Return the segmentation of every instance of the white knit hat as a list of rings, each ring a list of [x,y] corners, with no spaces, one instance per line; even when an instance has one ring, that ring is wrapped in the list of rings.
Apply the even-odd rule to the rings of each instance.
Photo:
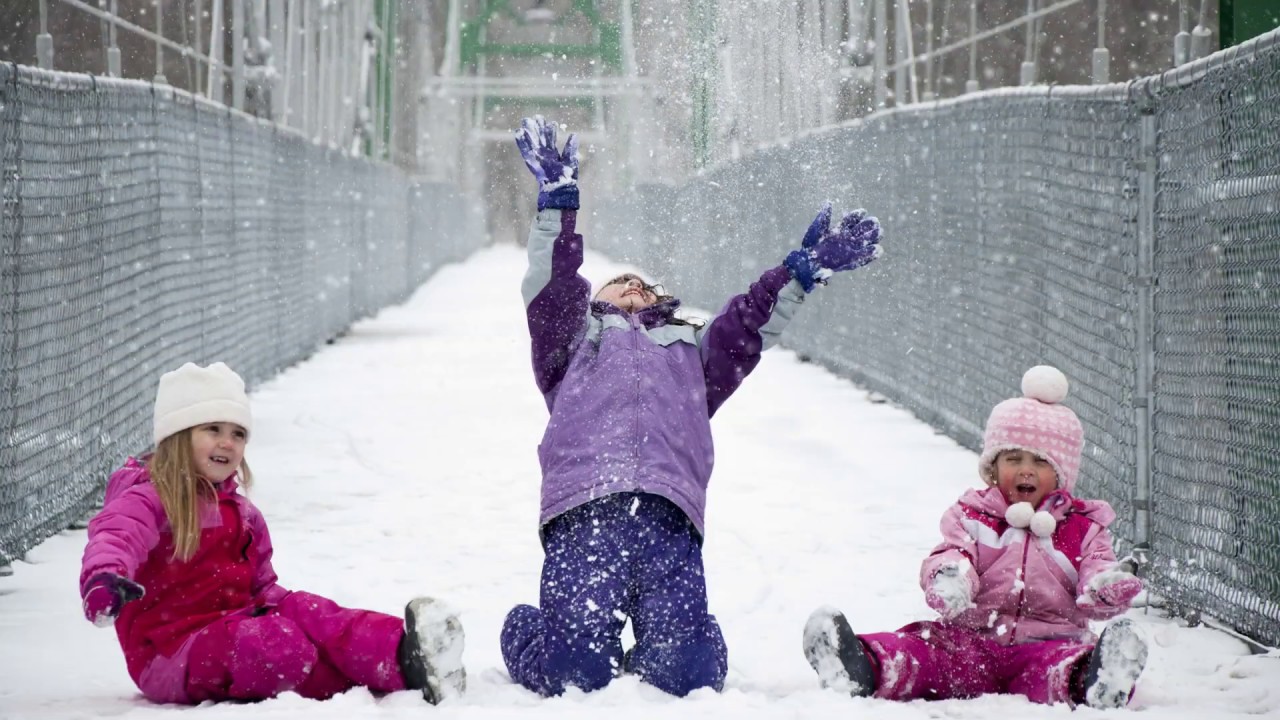
[[[191,427],[216,422],[229,422],[237,424],[250,432],[252,420],[249,403],[242,378],[221,361],[204,367],[188,362],[176,370],[163,374],[159,380],[154,411],[153,438],[156,444],[172,434]]]

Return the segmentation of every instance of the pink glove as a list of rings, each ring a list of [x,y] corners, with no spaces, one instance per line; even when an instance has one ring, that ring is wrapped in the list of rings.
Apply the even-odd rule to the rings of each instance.
[[[139,599],[144,595],[145,589],[137,583],[123,576],[105,571],[94,576],[86,584],[83,599],[83,610],[86,618],[101,628],[112,625],[126,603]]]
[[[951,563],[941,566],[934,575],[925,596],[926,603],[945,619],[953,619],[964,611],[973,607],[973,589],[968,577],[969,562]]]
[[[1099,574],[1092,579],[1085,590],[1085,594],[1077,598],[1076,604],[1083,609],[1103,609],[1108,608],[1127,609],[1132,601],[1143,589],[1143,583],[1139,578],[1122,570],[1111,570]]]

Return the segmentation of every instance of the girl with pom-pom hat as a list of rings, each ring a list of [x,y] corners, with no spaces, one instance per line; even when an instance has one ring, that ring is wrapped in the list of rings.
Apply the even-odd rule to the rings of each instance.
[[[1142,588],[1141,581],[1118,567],[1107,527],[1116,516],[1106,501],[1077,499],[1072,495],[1080,465],[1084,431],[1076,414],[1062,403],[1069,391],[1066,376],[1053,366],[1036,366],[1022,376],[1022,396],[997,403],[987,422],[978,470],[987,488],[968,490],[941,519],[942,541],[923,562],[920,576],[927,603],[942,616],[936,621],[912,623],[893,633],[855,635],[843,614],[826,607],[813,612],[804,631],[804,652],[825,686],[862,696],[901,700],[970,697],[994,693],[1020,694],[1037,703],[1120,707],[1126,705],[1147,658],[1146,644],[1126,619],[1114,620],[1095,641],[1087,622],[1110,619],[1124,612]]]

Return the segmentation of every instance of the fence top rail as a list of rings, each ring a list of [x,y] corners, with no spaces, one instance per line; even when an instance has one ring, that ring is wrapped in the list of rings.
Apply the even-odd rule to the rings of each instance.
[[[806,129],[792,136],[782,137],[767,143],[762,143],[744,152],[744,156],[759,153],[764,153],[803,140],[822,137],[834,133],[878,123],[899,115],[915,116],[925,112],[949,110],[954,107],[989,101],[996,98],[1049,101],[1054,98],[1068,98],[1113,103],[1126,102],[1130,97],[1131,82],[1096,85],[1051,85],[1011,86],[987,89],[958,96],[881,109],[871,114],[834,124]],[[703,168],[694,173],[692,177],[708,177],[743,158],[726,158],[721,162]]]
[[[1280,27],[1235,46],[1230,47],[1160,74],[1132,81],[1133,91],[1144,93],[1149,96],[1157,95],[1165,90],[1186,87],[1201,80],[1217,68],[1233,64],[1244,58],[1256,57],[1280,47]]]
[[[149,80],[121,78],[46,69],[6,61],[0,63],[0,86],[18,82],[50,90],[69,91],[112,90],[153,94],[171,101],[197,106],[210,113],[225,114],[238,120],[256,125],[332,151],[340,151],[344,157],[363,160],[378,166],[394,166],[390,162],[364,155],[352,155],[340,147],[322,142],[309,136],[301,129],[281,124],[272,120],[252,115],[198,94],[170,85]]]

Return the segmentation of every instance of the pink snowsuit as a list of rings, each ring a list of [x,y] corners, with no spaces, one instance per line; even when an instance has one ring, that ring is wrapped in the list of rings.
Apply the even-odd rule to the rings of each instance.
[[[1080,702],[1082,687],[1072,685],[1073,671],[1086,662],[1095,640],[1087,621],[1107,619],[1125,611],[1126,607],[1094,606],[1083,609],[1075,603],[1093,576],[1117,567],[1108,527],[1116,516],[1107,502],[1077,499],[1061,489],[1044,498],[1039,509],[1050,512],[1058,522],[1051,537],[1041,538],[1024,529],[1010,527],[1005,520],[1007,502],[997,487],[967,491],[944,515],[941,521],[943,540],[922,563],[920,581],[926,593],[939,567],[967,559],[971,567],[968,580],[974,591],[974,607],[949,620],[912,623],[895,632],[859,635],[877,670],[877,697],[899,700],[961,698],[993,693],[1018,693],[1037,703]]]
[[[200,513],[202,532],[198,549],[190,561],[173,561],[174,543],[164,509],[144,464],[132,458],[110,477],[103,508],[90,522],[80,578],[82,598],[88,579],[107,571],[138,581],[147,590],[141,599],[126,604],[114,623],[130,675],[143,694],[154,702],[197,703],[207,700],[256,700],[292,691],[309,698],[324,699],[359,685],[381,692],[405,689],[396,654],[403,632],[403,619],[377,612],[342,608],[324,597],[280,588],[271,563],[272,545],[263,516],[238,489],[235,476],[219,484],[216,502],[205,502]]]

